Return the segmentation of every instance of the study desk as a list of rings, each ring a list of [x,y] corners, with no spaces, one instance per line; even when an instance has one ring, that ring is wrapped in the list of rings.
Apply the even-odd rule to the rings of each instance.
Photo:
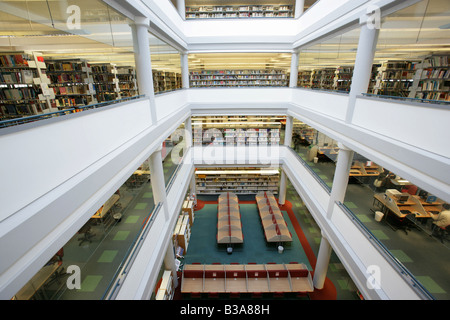
[[[314,290],[313,283],[311,277],[307,268],[304,264],[286,264],[285,266],[288,271],[289,269],[290,275],[291,287],[293,292],[313,292]]]
[[[221,293],[226,292],[225,287],[225,271],[223,265],[205,265],[204,268],[205,273],[204,282],[203,292],[208,293]]]
[[[225,265],[226,279],[226,292],[230,293],[235,292],[247,292],[247,281],[245,269],[245,265]]]
[[[284,264],[267,264],[266,269],[268,272],[269,278],[270,292],[292,292],[289,276],[288,270],[286,269]]]
[[[51,276],[56,272],[60,265],[59,262],[54,262],[53,264],[47,265],[42,268],[34,275],[32,279],[27,282],[16,294],[14,298],[18,300],[28,300],[32,298],[36,293],[40,289],[41,289]]]
[[[203,292],[203,276],[204,266],[202,265],[193,264],[191,265],[185,265],[184,267],[182,283],[181,291],[182,293]],[[196,276],[187,276],[185,275],[190,271],[194,271],[195,275]]]
[[[267,272],[264,264],[255,264],[253,265],[246,265],[247,279],[247,291],[250,292],[261,293],[265,293],[270,292],[268,279]]]
[[[108,212],[114,205],[119,199],[121,197],[117,194],[115,194],[109,198],[105,203],[91,218],[98,219],[103,219]]]
[[[430,218],[431,216],[423,207],[420,203],[419,200],[411,196],[407,202],[401,203],[392,198],[388,197],[384,193],[379,193],[374,195],[374,206],[380,208],[383,213],[387,213],[391,212],[399,218],[403,219],[410,214],[414,214],[416,218]]]

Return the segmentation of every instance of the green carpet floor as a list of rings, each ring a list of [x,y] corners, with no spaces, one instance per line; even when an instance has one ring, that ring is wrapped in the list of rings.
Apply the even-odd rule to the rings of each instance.
[[[217,228],[217,204],[206,204],[204,208],[196,212],[195,219],[187,252],[184,259],[184,264],[189,264],[197,262],[208,264],[217,262],[227,264],[234,262],[244,264],[252,262],[262,264],[271,262],[280,263],[288,263],[294,261],[306,264],[311,271],[312,269],[300,243],[299,239],[295,235],[295,231],[286,212],[282,211],[289,230],[293,236],[293,243],[284,246],[284,251],[280,254],[275,244],[267,244],[256,204],[240,204],[241,219],[244,238],[244,244],[234,245],[232,254],[226,253],[226,246],[218,245],[216,240]]]

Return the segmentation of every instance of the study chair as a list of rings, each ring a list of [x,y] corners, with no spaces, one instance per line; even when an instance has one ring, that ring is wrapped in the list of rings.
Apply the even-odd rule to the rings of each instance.
[[[63,261],[64,251],[62,247],[52,258],[47,264],[48,265],[55,263],[59,264],[58,265],[58,268],[56,270],[52,275],[45,285],[47,286],[50,285],[56,281],[57,281],[59,285],[61,282],[60,280],[68,273],[64,272],[64,268],[62,265]]]
[[[447,237],[450,233],[450,225],[445,226],[447,227],[442,227],[438,226],[435,224],[433,224],[432,230],[432,234],[434,234],[443,244],[444,240],[447,240]]]
[[[84,242],[88,242],[90,243],[92,242],[92,238],[96,235],[91,233],[91,227],[89,223],[87,223],[80,229],[78,233],[83,235],[82,237],[78,238],[78,241],[80,241],[79,246],[81,246]]]

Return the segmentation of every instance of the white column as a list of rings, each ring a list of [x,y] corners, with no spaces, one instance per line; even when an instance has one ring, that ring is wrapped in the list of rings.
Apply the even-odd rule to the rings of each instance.
[[[172,272],[173,278],[173,285],[175,289],[178,285],[177,270],[175,262],[175,257],[173,244],[171,240],[170,239],[168,246],[164,259],[164,265],[166,270],[170,270]]]
[[[349,99],[348,110],[346,116],[346,122],[351,123],[353,116],[356,99],[356,96],[367,92],[371,76],[372,67],[379,34],[379,28],[370,23],[363,23],[361,27],[357,51],[349,95]]]
[[[291,59],[290,74],[290,78],[289,87],[293,88],[297,87],[298,73],[298,69],[299,55],[298,51],[296,51],[292,53]]]
[[[286,121],[284,139],[284,145],[290,147],[292,143],[293,125],[293,117],[291,116],[286,116]]]
[[[281,205],[285,205],[287,186],[287,178],[285,173],[282,169],[281,171],[280,180],[279,192],[278,203]]]
[[[177,0],[176,3],[177,10],[182,19],[185,20],[186,15],[185,10],[185,0]]]
[[[188,54],[186,53],[182,53],[180,54],[181,64],[181,68],[182,84],[182,88],[185,89],[185,88],[189,88],[189,73],[188,58]]]
[[[148,30],[150,22],[148,18],[140,17],[135,17],[134,24],[131,25],[133,41],[136,70],[139,94],[149,97],[151,111],[152,123],[155,123],[157,119],[156,114],[156,108],[154,91],[152,70],[150,48]]]
[[[315,288],[319,290],[323,288],[326,278],[327,272],[332,251],[332,249],[327,239],[326,239],[322,233],[322,237],[319,249],[316,265],[314,271],[313,283]]]
[[[164,208],[164,212],[166,220],[170,219],[169,218],[166,196],[165,182],[163,168],[162,158],[161,153],[162,149],[161,146],[150,155],[150,168],[152,189],[154,201],[155,205],[162,203]]]
[[[189,116],[185,121],[185,134],[184,138],[185,139],[186,150],[190,148],[191,147],[193,143],[192,126],[191,116]]]
[[[190,181],[189,191],[190,195],[194,195],[194,205],[197,205],[197,201],[196,186],[196,178],[195,171]]]
[[[304,10],[304,0],[296,0],[295,5],[295,13],[294,17],[297,18],[298,18],[303,14]]]
[[[353,159],[354,152],[342,144],[338,143],[339,148],[339,152],[337,158],[336,167],[334,175],[332,189],[330,194],[330,198],[327,210],[327,218],[331,219],[332,214],[334,205],[336,201],[344,202],[346,192],[348,184],[349,174]]]
[[[339,142],[339,150],[333,182],[330,198],[327,210],[327,219],[331,219],[335,202],[337,201],[344,202],[346,192],[348,184],[349,174],[353,158],[354,152],[343,145]],[[326,238],[322,235],[318,257],[315,268],[313,281],[315,288],[322,289],[325,281],[332,250],[331,246]]]

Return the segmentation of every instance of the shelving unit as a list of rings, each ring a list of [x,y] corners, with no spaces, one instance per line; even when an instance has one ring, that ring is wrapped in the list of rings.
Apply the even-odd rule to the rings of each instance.
[[[293,6],[280,4],[281,5],[239,5],[217,6],[212,5],[196,6],[186,6],[186,19],[200,19],[223,18],[292,18],[294,15],[294,11]]]
[[[333,90],[340,91],[346,91],[346,92],[350,91],[350,89],[353,73],[353,67],[351,66],[341,66],[343,67],[338,67],[335,72],[335,76],[333,80]]]
[[[188,214],[180,214],[177,221],[173,234],[173,239],[176,256],[179,257],[183,256],[186,252],[188,248],[190,239],[191,229],[191,225],[189,222],[190,219]]]
[[[274,193],[278,193],[279,179],[279,173],[278,169],[270,168],[213,168],[211,169],[198,169],[196,172],[196,189],[199,194],[216,194],[229,191],[238,194],[255,194],[261,191],[270,191]]]
[[[421,62],[415,65],[415,72],[412,85],[410,88],[409,97],[422,99],[450,101],[450,66],[449,62],[450,54],[441,54],[439,55],[433,55],[425,57]]]
[[[49,112],[56,110],[52,104],[55,97],[53,91],[49,88],[50,80],[46,74],[46,65],[41,54],[37,52],[12,52],[0,54],[0,115],[1,119],[6,119],[34,115]]]
[[[58,108],[63,108],[91,104],[97,102],[95,95],[96,94],[93,82],[91,66],[85,60],[77,59],[68,60],[64,59],[57,59],[55,60],[47,60],[47,73],[51,80],[51,88],[53,89],[55,96],[55,103]]]
[[[298,72],[297,87],[306,88],[310,88],[311,86],[311,79],[312,71],[310,70],[301,70]]]
[[[416,62],[410,61],[388,61],[383,63],[378,69],[378,73],[376,78],[376,82],[373,88],[373,93],[378,95],[395,96],[407,97],[409,93],[409,89],[412,84],[412,81],[414,73],[414,69]]]
[[[152,70],[154,89],[155,93],[160,92],[170,91],[178,89],[180,89],[182,86],[181,74],[174,72],[167,72],[156,70]]]
[[[173,276],[171,271],[167,270],[164,270],[160,286],[156,294],[155,299],[156,300],[172,300],[174,295]]]
[[[119,80],[117,77],[117,70],[115,64],[106,63],[101,64],[93,64],[91,65],[94,83],[95,85],[97,101],[100,102],[113,100],[120,99],[121,97],[119,85]]]
[[[122,66],[117,68],[117,72],[118,86],[122,97],[130,97],[138,95],[138,90],[137,86],[136,73],[134,68],[129,66]]]
[[[273,70],[207,70],[190,72],[190,87],[236,87],[259,86],[288,86],[288,77],[285,71],[272,69]]]

